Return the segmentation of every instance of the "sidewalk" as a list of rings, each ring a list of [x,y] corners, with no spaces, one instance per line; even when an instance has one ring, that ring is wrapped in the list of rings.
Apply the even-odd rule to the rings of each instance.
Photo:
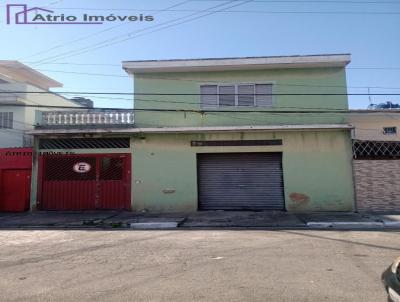
[[[208,228],[252,228],[256,229],[269,228],[299,228],[322,229],[400,229],[400,215],[357,213],[340,213],[334,212],[299,214],[276,211],[263,211],[259,212],[243,211],[202,211],[191,213],[155,214],[112,211],[57,212],[42,212],[41,211],[14,214],[0,213],[0,229],[17,229],[21,228],[46,229],[87,229],[96,228],[145,229],[169,229],[180,228],[185,229]]]

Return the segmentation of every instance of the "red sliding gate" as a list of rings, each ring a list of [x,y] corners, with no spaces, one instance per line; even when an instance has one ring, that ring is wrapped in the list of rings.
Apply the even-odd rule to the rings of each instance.
[[[129,210],[131,207],[131,158],[130,154],[81,154],[77,155],[50,155],[42,156],[39,162],[39,173],[38,206],[40,210],[84,210],[107,209],[122,209]]]

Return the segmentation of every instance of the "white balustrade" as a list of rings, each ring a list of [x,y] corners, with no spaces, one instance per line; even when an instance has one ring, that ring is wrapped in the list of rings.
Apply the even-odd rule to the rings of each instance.
[[[101,125],[107,127],[107,126],[120,125],[133,126],[134,122],[134,115],[133,110],[118,110],[92,111],[74,111],[42,112],[42,126],[50,127],[53,126],[66,126],[70,127],[77,126],[94,125],[92,126]]]

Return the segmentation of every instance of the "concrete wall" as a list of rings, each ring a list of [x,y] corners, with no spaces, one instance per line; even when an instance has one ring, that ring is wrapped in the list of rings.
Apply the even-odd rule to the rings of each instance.
[[[132,185],[133,189],[132,208],[137,211],[146,210],[157,212],[197,211],[197,177],[196,154],[201,153],[230,152],[283,152],[283,165],[285,200],[287,210],[300,212],[315,211],[353,211],[354,198],[351,160],[350,135],[349,131],[310,131],[308,132],[293,132],[202,134],[147,134],[133,140],[133,174]],[[190,140],[239,140],[242,139],[283,139],[283,146],[225,147],[190,147]],[[173,193],[163,193],[166,189],[176,191]]]
[[[400,160],[355,160],[354,163],[355,181],[356,185],[357,207],[359,211],[400,211]]]
[[[25,93],[26,91],[43,92],[44,90],[28,84],[20,83],[10,83],[6,84],[0,84],[0,91],[17,91],[22,93],[0,94],[0,104],[3,102],[8,104],[11,102],[20,105],[25,105],[60,106],[71,106],[79,108],[79,105],[60,96],[55,94],[33,94]],[[24,144],[24,136],[23,131],[33,129],[33,127],[36,123],[39,116],[38,112],[43,111],[56,110],[51,108],[18,107],[1,107],[0,112],[13,112],[13,129],[0,129],[0,147],[22,147]],[[26,139],[30,137],[25,135]]]
[[[4,129],[0,128],[0,148],[11,147],[23,147],[23,131],[27,129],[27,125],[25,123],[25,108],[19,107],[1,107],[0,112],[13,112],[13,129]]]
[[[142,74],[135,74],[134,81],[134,88],[136,93],[167,93],[200,94],[200,85],[210,83],[218,84],[225,83],[231,84],[248,83],[273,83],[273,94],[314,93],[347,93],[345,68],[309,68],[307,69],[289,69],[215,72],[189,72]],[[184,112],[156,112],[136,111],[135,116],[135,122],[138,127],[169,126],[205,126],[228,125],[303,124],[334,123],[346,123],[345,115],[338,113],[299,114],[267,113],[209,112],[205,114]],[[240,108],[224,107],[219,110],[246,110],[250,111],[259,110],[290,110],[295,111],[301,108],[305,110],[316,109],[348,109],[348,104],[346,95],[340,96],[281,95],[273,97],[273,107],[256,107]],[[135,100],[135,109],[175,109],[200,110],[200,95],[136,95]]]
[[[367,140],[390,141],[400,141],[400,117],[400,113],[392,113],[388,112],[382,113],[376,113],[373,112],[369,113],[357,114],[353,113],[349,115],[349,123],[355,126],[354,134],[354,138],[360,140]],[[382,132],[384,127],[397,127],[397,131],[399,132],[395,135],[386,135]]]

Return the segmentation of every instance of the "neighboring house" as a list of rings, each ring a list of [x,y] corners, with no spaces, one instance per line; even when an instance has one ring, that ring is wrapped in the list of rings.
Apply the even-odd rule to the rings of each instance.
[[[58,106],[72,106],[80,107],[81,105],[54,93],[39,93],[42,92],[49,92],[49,88],[54,87],[62,87],[62,84],[48,77],[17,61],[3,61],[0,61],[0,148],[9,147],[28,147],[32,146],[32,136],[25,133],[25,131],[33,129],[34,125],[40,116],[41,112],[50,110],[50,108],[45,108],[23,107],[25,105]],[[34,93],[26,93],[28,92],[36,92]]]
[[[353,140],[354,172],[356,193],[357,207],[357,211],[400,212],[400,136],[398,132],[400,129],[400,110],[386,109],[388,110],[352,110],[349,116],[349,122],[355,127],[353,133]]]
[[[348,109],[345,68],[350,61],[350,54],[330,55],[143,61],[123,61],[123,68],[134,77],[135,100],[135,122],[130,110],[97,113],[95,118],[75,119],[73,123],[44,124],[32,132],[35,136],[34,161],[31,207],[46,210],[99,209],[127,209],[137,211],[168,212],[207,210],[284,210],[298,212],[325,211],[354,211],[354,197],[352,169],[351,127],[347,122],[346,114],[339,111],[332,113],[332,109]],[[38,152],[61,154],[56,156],[44,155],[38,162]]]
[[[385,109],[387,110],[351,110],[349,116],[349,123],[355,126],[353,134],[353,138],[357,140],[380,141],[400,141],[400,110]]]

